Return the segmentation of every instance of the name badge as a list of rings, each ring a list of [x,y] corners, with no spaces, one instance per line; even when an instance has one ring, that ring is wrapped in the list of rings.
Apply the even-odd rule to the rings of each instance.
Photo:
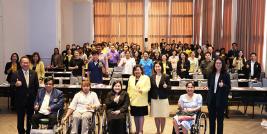
[[[58,99],[56,98],[52,100],[54,101],[52,102],[58,102]]]

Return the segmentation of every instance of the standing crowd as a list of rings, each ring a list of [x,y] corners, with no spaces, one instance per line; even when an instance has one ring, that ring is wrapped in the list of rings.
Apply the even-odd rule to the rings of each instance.
[[[171,89],[170,79],[192,79],[194,74],[203,74],[204,78],[208,80],[207,84],[208,92],[208,98],[207,98],[210,123],[210,134],[215,134],[217,125],[217,134],[223,134],[223,127],[224,113],[227,106],[228,97],[231,87],[230,77],[229,72],[235,72],[241,74],[242,78],[260,80],[261,66],[257,59],[257,53],[250,53],[249,61],[244,56],[243,51],[238,49],[238,44],[233,43],[231,48],[228,52],[223,48],[215,50],[211,45],[207,44],[204,45],[175,43],[176,42],[166,43],[163,38],[160,43],[152,43],[150,51],[141,52],[140,46],[134,43],[114,43],[108,42],[98,43],[94,42],[93,44],[85,43],[82,47],[74,44],[70,45],[66,45],[66,49],[60,53],[57,47],[51,57],[51,63],[46,68],[37,51],[31,55],[19,57],[17,53],[11,54],[11,61],[7,63],[5,68],[6,80],[10,83],[12,91],[12,108],[16,109],[17,113],[17,128],[19,134],[30,133],[30,128],[38,128],[38,119],[45,117],[50,117],[48,128],[52,128],[56,123],[56,119],[55,115],[57,111],[63,109],[64,104],[62,91],[54,88],[54,82],[52,78],[45,78],[45,70],[50,69],[63,69],[71,72],[74,77],[84,76],[88,75],[89,79],[83,80],[81,86],[81,91],[75,94],[71,102],[65,115],[61,120],[66,121],[71,115],[73,118],[73,123],[71,133],[78,133],[78,123],[82,122],[81,133],[88,133],[88,119],[92,118],[92,113],[101,106],[96,93],[90,90],[91,83],[103,83],[103,77],[109,76],[109,68],[120,67],[123,74],[129,75],[129,79],[127,87],[127,91],[122,90],[123,83],[119,81],[113,82],[112,89],[107,95],[105,100],[108,122],[108,132],[116,134],[125,133],[125,116],[130,106],[130,112],[134,119],[137,134],[143,134],[144,116],[148,115],[148,106],[150,101],[151,106],[150,113],[154,118],[158,134],[163,133],[166,121],[166,117],[169,117],[169,103],[167,91]],[[202,95],[194,93],[194,83],[190,82],[186,84],[186,94],[180,96],[178,103],[179,110],[173,119],[174,128],[176,133],[179,133],[179,127],[182,128],[183,133],[187,133],[193,125],[196,113],[202,108]],[[27,127],[25,131],[24,127],[24,121],[25,113],[27,116]],[[39,89],[39,83],[46,85]]]

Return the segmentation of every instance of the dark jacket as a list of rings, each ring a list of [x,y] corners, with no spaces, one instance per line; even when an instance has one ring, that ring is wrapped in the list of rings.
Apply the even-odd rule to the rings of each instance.
[[[63,93],[63,92],[57,89],[53,89],[51,93],[50,99],[49,102],[49,107],[51,108],[51,112],[52,114],[57,113],[57,112],[59,109],[63,109],[64,104]],[[38,102],[39,108],[38,110],[39,110],[41,106],[45,96],[46,92],[47,91],[43,88],[42,88],[38,90],[37,96],[34,104],[37,104]]]
[[[69,67],[73,67],[78,66],[78,69],[73,69],[72,72],[73,76],[82,76],[82,67],[84,64],[83,60],[79,58],[80,59],[75,59],[72,57],[71,61],[70,59]]]
[[[190,63],[190,61],[189,60],[185,60],[185,62],[183,63],[182,62],[180,59],[177,64],[177,74],[182,78],[189,78]],[[181,71],[181,69],[182,69],[186,69],[186,71]],[[182,63],[183,65],[183,68],[182,67]]]
[[[10,83],[11,81],[12,71],[9,72],[8,70],[12,67],[12,62],[7,62],[5,66],[5,68],[4,72],[7,76],[6,81]],[[18,71],[21,67],[20,68],[20,64],[21,63],[17,62],[17,69]]]
[[[91,83],[103,83],[103,74],[102,69],[103,68],[99,67],[100,62],[103,66],[105,66],[104,62],[100,60],[98,60],[96,66],[95,64],[93,60],[88,63],[88,68],[90,80]]]
[[[115,119],[125,119],[126,117],[127,112],[128,114],[128,108],[130,101],[128,93],[125,91],[121,91],[120,93],[120,97],[118,103],[114,102],[115,94],[115,93],[113,90],[111,91],[107,94],[105,102],[106,106],[106,111],[108,120]],[[110,113],[113,111],[117,111],[115,110],[120,110],[120,114],[116,115]]]
[[[231,89],[230,75],[227,73],[221,73],[218,80],[216,93],[214,94],[215,75],[217,73],[211,73],[209,77],[208,78],[208,98],[207,102],[209,107],[218,107],[225,108],[227,106],[228,98],[229,93]],[[221,87],[220,88],[219,83],[222,79],[223,83],[223,87]]]
[[[156,81],[156,76],[155,74],[151,76],[150,79],[151,84],[151,88],[149,92],[150,97],[153,99],[157,99],[157,98],[161,99],[165,99],[169,97],[168,96],[167,90],[170,90],[171,88],[170,78],[169,75],[165,75],[163,74],[160,81],[159,86],[159,87],[157,86]],[[164,88],[163,86],[165,82],[167,84],[167,88]]]
[[[22,69],[19,69],[18,71],[12,74],[11,80],[10,84],[11,88],[15,88],[15,105],[17,108],[21,108],[26,106],[27,105],[31,105],[33,106],[37,93],[39,87],[39,83],[37,74],[35,71],[31,70],[29,70],[29,87],[27,87],[27,84]],[[16,84],[17,79],[22,82],[22,85],[19,87],[15,87],[15,82]]]
[[[260,63],[256,62],[255,61],[254,68],[254,75],[250,77],[253,78],[251,79],[255,78],[259,79],[261,74],[261,67]],[[248,60],[245,65],[245,72],[246,78],[249,78],[251,71],[251,60]],[[247,65],[249,65],[249,68],[247,68]]]

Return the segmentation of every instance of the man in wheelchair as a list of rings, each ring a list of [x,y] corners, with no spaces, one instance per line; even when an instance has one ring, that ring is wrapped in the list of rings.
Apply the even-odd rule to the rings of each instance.
[[[100,103],[98,97],[96,93],[92,91],[90,91],[90,83],[88,80],[84,80],[83,82],[82,80],[82,88],[80,92],[76,93],[74,97],[64,118],[63,117],[63,122],[66,122],[68,118],[72,113],[72,119],[73,117],[71,129],[71,134],[76,134],[79,132],[78,130],[80,122],[81,120],[81,134],[87,134],[89,130],[89,126],[90,122],[89,122],[92,118],[93,117],[93,113],[100,105]]]
[[[53,127],[57,122],[58,111],[61,109],[63,109],[64,104],[63,95],[62,91],[59,90],[54,88],[54,82],[52,77],[49,77],[45,79],[45,87],[38,90],[38,92],[34,105],[35,114],[32,117],[32,128],[34,129],[38,129],[39,127],[40,119],[47,118],[48,118],[48,129],[53,129]]]
[[[187,93],[180,96],[178,103],[178,110],[179,110],[176,114],[173,119],[173,124],[175,131],[176,134],[179,134],[180,128],[182,128],[182,132],[185,134],[187,134],[191,129],[192,125],[194,125],[197,117],[197,113],[199,112],[202,105],[202,98],[201,94],[195,94],[194,91],[194,84],[191,82],[190,82],[186,84],[186,91]]]

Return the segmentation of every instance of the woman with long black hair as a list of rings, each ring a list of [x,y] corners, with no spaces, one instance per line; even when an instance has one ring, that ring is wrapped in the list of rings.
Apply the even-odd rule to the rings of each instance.
[[[126,115],[128,112],[128,108],[130,101],[129,102],[129,97],[127,91],[122,90],[122,85],[121,81],[118,80],[114,82],[112,86],[112,91],[110,91],[107,95],[105,102],[107,109],[106,109],[108,124],[108,129],[110,134],[126,134]]]
[[[226,110],[228,103],[228,95],[230,91],[231,87],[230,77],[226,70],[226,66],[222,59],[221,58],[217,58],[214,64],[212,73],[209,75],[208,80],[208,105],[210,129],[210,134],[215,134],[216,122],[215,122],[217,118],[217,134],[223,134],[224,111]]]

